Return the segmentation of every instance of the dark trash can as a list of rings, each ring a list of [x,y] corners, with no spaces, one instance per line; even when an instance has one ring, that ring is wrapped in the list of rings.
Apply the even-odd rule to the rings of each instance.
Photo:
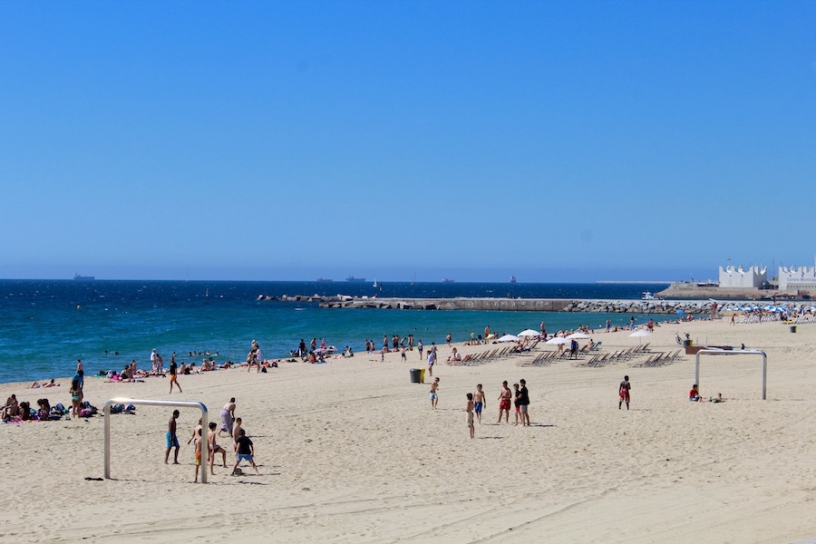
[[[420,369],[412,368],[409,370],[410,374],[410,382],[418,384],[421,383],[420,378],[420,373],[421,375]]]
[[[796,333],[797,331],[797,326],[795,325],[791,325],[790,328],[790,332],[792,333]]]
[[[692,341],[690,339],[686,339],[684,340],[683,341],[683,347],[688,347],[692,345]]]

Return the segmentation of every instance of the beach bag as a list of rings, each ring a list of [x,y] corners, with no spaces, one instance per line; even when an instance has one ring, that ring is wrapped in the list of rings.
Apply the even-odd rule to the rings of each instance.
[[[262,373],[267,373],[267,369],[266,367],[262,367],[261,370]]]
[[[124,411],[129,413],[135,411],[136,407],[132,404],[129,404],[124,407]]]
[[[91,410],[87,408],[82,408],[84,409],[80,410],[79,417],[87,418],[92,416],[93,414]]]
[[[110,413],[113,414],[117,414],[121,413],[124,409],[123,405],[121,404],[115,404],[110,407]]]

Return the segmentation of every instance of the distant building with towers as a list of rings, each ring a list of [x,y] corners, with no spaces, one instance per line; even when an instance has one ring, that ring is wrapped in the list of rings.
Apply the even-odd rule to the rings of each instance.
[[[759,288],[763,283],[767,281],[767,268],[764,267],[760,269],[758,266],[752,266],[745,270],[741,265],[739,267],[729,266],[725,268],[719,266],[719,288]]]
[[[778,274],[779,291],[799,291],[803,290],[812,291],[816,291],[816,266],[812,267],[788,267],[780,266]]]

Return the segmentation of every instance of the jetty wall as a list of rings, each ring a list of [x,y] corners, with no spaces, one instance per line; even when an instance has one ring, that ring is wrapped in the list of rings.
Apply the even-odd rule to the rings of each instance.
[[[257,300],[292,302],[318,303],[321,308],[347,308],[409,310],[464,310],[487,311],[543,312],[639,313],[644,314],[673,314],[681,310],[686,313],[693,314],[708,313],[711,309],[710,301],[690,300],[611,300],[589,299],[457,298],[390,298],[339,296],[322,296],[284,295],[280,298],[261,295]]]

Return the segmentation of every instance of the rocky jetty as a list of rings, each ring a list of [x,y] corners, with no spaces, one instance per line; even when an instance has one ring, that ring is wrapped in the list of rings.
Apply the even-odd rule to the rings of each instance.
[[[343,295],[330,296],[310,295],[284,295],[280,297],[260,295],[257,300],[286,302],[317,303],[322,308],[353,308],[407,310],[465,310],[500,311],[558,312],[621,313],[656,314],[675,314],[681,311],[688,314],[708,313],[711,309],[710,301],[692,300],[609,300],[587,299],[511,299],[489,298],[395,298],[355,297]]]

